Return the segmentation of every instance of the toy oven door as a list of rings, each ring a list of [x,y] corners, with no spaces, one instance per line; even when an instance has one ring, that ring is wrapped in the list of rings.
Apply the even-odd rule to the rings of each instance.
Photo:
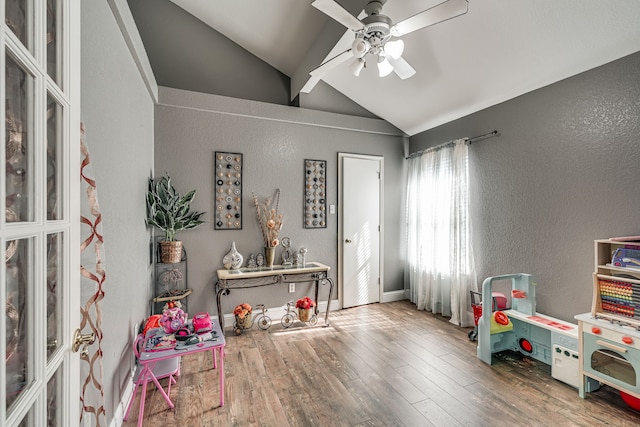
[[[584,352],[585,358],[583,361],[585,372],[593,374],[594,378],[609,382],[622,388],[636,393],[640,392],[640,386],[638,383],[638,377],[636,369],[640,366],[640,350],[634,348],[620,343],[611,341],[605,338],[586,333],[584,335]]]

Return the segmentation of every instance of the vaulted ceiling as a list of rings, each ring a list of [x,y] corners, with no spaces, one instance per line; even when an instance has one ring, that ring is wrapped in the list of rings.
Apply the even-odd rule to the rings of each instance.
[[[393,73],[381,79],[375,66],[368,66],[357,78],[349,70],[347,61],[329,71],[321,80],[351,100],[410,135],[424,131],[630,54],[640,50],[640,0],[471,0],[466,14],[402,36],[405,43],[404,59],[417,71],[413,77],[403,81]],[[310,71],[325,61],[350,48],[355,34],[310,5],[313,0],[170,0],[174,3],[290,78],[292,99],[306,84],[309,88]],[[444,0],[385,0],[382,13],[397,22],[442,2]],[[340,4],[354,15],[361,17],[366,0],[339,0]]]

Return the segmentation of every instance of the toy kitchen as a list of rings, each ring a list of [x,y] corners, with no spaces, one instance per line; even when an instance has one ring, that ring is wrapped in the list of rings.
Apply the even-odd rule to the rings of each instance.
[[[585,385],[589,378],[606,384],[620,391],[625,401],[640,399],[640,385],[637,374],[640,370],[640,242],[621,238],[595,240],[595,270],[593,276],[593,299],[591,312],[574,316],[578,321],[581,359],[579,395],[584,398],[587,391]]]

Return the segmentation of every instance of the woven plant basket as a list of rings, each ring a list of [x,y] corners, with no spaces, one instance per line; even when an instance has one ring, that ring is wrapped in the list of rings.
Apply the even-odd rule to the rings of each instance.
[[[247,313],[243,318],[238,317],[240,316],[236,316],[236,325],[238,328],[245,329],[250,329],[252,325],[252,315],[251,313]]]
[[[159,241],[160,251],[160,259],[161,263],[168,263],[172,264],[179,263],[182,258],[182,241]]]
[[[299,308],[298,311],[298,317],[300,321],[304,322],[308,322],[310,319],[312,315],[312,309],[305,309]]]

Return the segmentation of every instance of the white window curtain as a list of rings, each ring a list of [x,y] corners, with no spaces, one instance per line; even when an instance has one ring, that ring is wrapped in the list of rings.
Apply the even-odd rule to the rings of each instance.
[[[407,220],[408,262],[411,298],[418,308],[451,317],[450,322],[460,326],[473,326],[473,317],[470,302],[470,290],[477,291],[476,276],[471,241],[471,224],[469,213],[468,143],[466,139],[460,139],[426,151],[409,159],[407,194]]]

